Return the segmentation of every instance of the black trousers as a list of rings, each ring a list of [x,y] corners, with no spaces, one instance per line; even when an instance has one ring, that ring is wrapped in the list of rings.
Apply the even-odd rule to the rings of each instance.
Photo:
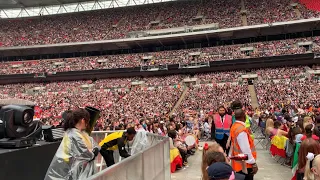
[[[183,161],[183,163],[185,162],[189,162],[187,160],[187,152],[179,148],[178,149],[179,151]]]
[[[219,140],[220,139],[216,139],[216,141],[223,149],[226,153],[227,155],[229,153],[229,149],[231,148],[226,148],[227,143],[228,139],[228,137],[225,133],[223,139]]]
[[[243,173],[242,171],[238,172],[237,173],[245,175],[245,179],[243,180],[253,180],[254,178],[253,179],[254,175],[253,173],[252,175],[252,170],[253,172],[252,168],[248,168],[248,170],[247,168],[248,174]]]
[[[113,152],[112,150],[108,150],[101,148],[100,153],[104,159],[106,163],[107,167],[109,167],[115,164],[113,153]]]
[[[299,180],[303,180],[304,177],[304,173],[297,173],[297,175],[296,179]]]

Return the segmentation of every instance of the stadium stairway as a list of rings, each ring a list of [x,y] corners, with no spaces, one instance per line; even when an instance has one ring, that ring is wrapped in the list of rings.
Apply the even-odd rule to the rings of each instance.
[[[254,85],[249,85],[248,87],[250,96],[251,98],[250,97],[251,101],[252,107],[255,108],[259,106],[257,96],[256,94]]]
[[[245,5],[245,0],[241,0],[241,11],[246,10]]]
[[[299,9],[298,8],[294,8],[294,10],[298,18],[301,19],[302,15]]]
[[[170,117],[180,105],[182,101],[183,101],[185,97],[187,92],[189,89],[190,88],[186,87],[185,88],[179,99],[169,114]]]
[[[242,23],[243,26],[247,26],[248,25],[247,18],[247,14],[245,13],[241,13],[241,17]],[[246,10],[244,0],[241,0],[241,12],[246,12]]]

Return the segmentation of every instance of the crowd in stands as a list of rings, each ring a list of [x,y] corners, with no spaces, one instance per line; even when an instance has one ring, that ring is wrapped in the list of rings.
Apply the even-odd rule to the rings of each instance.
[[[298,6],[299,11],[301,12],[302,18],[306,19],[309,18],[318,18],[320,17],[320,13],[318,5],[315,1],[301,0],[295,0],[295,2],[298,2],[302,5]],[[314,8],[311,7],[313,6]]]
[[[109,116],[116,116],[116,119],[124,119],[128,118],[137,120],[148,116],[165,116],[170,112],[180,97],[184,89],[184,84],[183,80],[186,78],[196,78],[197,85],[191,85],[187,91],[182,102],[174,112],[181,118],[185,110],[189,110],[206,113],[210,112],[221,103],[228,105],[235,98],[239,99],[248,107],[251,105],[248,87],[240,76],[247,73],[243,71],[230,71],[228,72],[219,72],[204,74],[197,74],[193,76],[178,75],[154,77],[139,77],[96,80],[44,83],[16,84],[4,85],[0,86],[1,98],[8,98],[12,97],[26,99],[35,102],[44,111],[43,116],[52,120],[56,119],[62,111],[66,110],[74,106],[85,106],[80,102],[86,101],[87,105],[91,105],[104,110],[102,118],[109,118]],[[319,80],[315,77],[311,76],[307,78],[304,70],[307,67],[285,67],[287,68],[264,69],[253,70],[248,74],[257,73],[258,78],[255,82],[256,93],[260,107],[273,107],[289,103],[291,104],[307,106],[311,105],[315,106],[319,105],[318,99],[320,99],[318,91],[319,87]],[[317,68],[316,64],[313,68]]]
[[[241,85],[225,84],[223,85],[211,85],[213,86],[202,85],[199,87],[194,86],[189,89],[185,96],[185,99],[181,102],[180,106],[176,110],[176,114],[184,116],[185,110],[191,111],[190,110],[198,112],[203,114],[207,114],[214,111],[214,107],[219,107],[220,105],[224,105],[228,106],[232,101],[234,99],[238,99],[243,101],[245,105],[250,105],[250,99],[248,91],[248,85]]]
[[[218,72],[212,73],[200,74],[196,74],[194,77],[201,79],[201,81],[205,81],[210,83],[213,82],[234,82],[238,81],[238,78],[242,75],[246,73],[243,71],[230,71],[228,72],[222,72],[224,73]]]
[[[0,46],[25,46],[62,43],[93,41],[126,38],[129,32],[168,28],[181,27],[188,25],[193,25],[213,23],[219,23],[219,28],[228,28],[241,26],[241,2],[237,0],[218,1],[220,0],[204,0],[206,1],[173,2],[121,8],[115,8],[111,9],[59,15],[5,20],[0,20]],[[291,0],[266,0],[260,1],[246,0],[244,9],[247,13],[248,24],[251,25],[295,20],[301,18],[308,18],[319,17],[320,13],[306,8],[301,4],[298,9],[301,11],[302,17],[298,17],[297,13],[293,9],[290,4]],[[152,21],[157,21],[160,23],[151,24]]]
[[[303,106],[319,106],[319,101],[320,97],[318,92],[320,87],[319,79],[314,79],[310,79],[296,80],[289,80],[291,79],[283,80],[278,81],[280,82],[269,81],[263,82],[259,82],[255,85],[256,89],[257,97],[261,107],[270,107],[280,105],[285,105],[290,104],[288,105]]]
[[[298,77],[304,73],[304,68],[300,67],[287,67],[285,68],[271,68],[259,69],[255,71],[258,75],[260,77],[265,80],[278,79],[291,78]]]
[[[235,45],[219,46],[204,48],[178,50],[174,51],[165,51],[150,53],[131,54],[119,55],[98,56],[86,57],[81,57],[65,59],[41,60],[4,62],[0,63],[0,74],[18,74],[41,73],[49,73],[86,70],[101,69],[127,68],[132,67],[161,65],[166,64],[188,64],[194,62],[202,62],[237,59],[244,58],[251,58],[275,56],[307,53],[311,50],[318,51],[320,50],[320,44],[319,37],[314,37],[310,38],[303,38],[273,41],[248,44]],[[296,45],[299,42],[306,42],[309,41],[314,41],[313,47],[305,47]],[[244,47],[254,48],[251,50],[240,50]],[[190,54],[190,53],[201,53],[197,55]]]
[[[269,23],[280,22],[289,21],[298,19],[297,15],[294,11],[292,6],[291,8],[290,4],[293,2],[290,0],[281,0],[261,1],[249,0],[245,0],[246,6],[247,11],[248,11],[247,15],[248,23],[249,25],[253,25]]]
[[[109,117],[114,120],[115,119],[132,120],[137,122],[141,119],[151,118],[155,117],[165,117],[173,108],[176,103],[180,97],[182,92],[182,88],[154,88],[152,89],[133,89],[125,96],[111,107],[108,111]]]
[[[294,153],[297,143],[301,144],[300,148],[304,148],[309,145],[318,147],[319,133],[310,130],[320,123],[319,117],[320,107],[319,101],[320,97],[318,92],[320,83],[318,78],[311,76],[306,78],[305,67],[288,67],[284,68],[251,70],[259,75],[255,84],[259,106],[256,110],[252,109],[248,86],[245,82],[242,82],[240,77],[245,71],[235,71],[193,75],[200,83],[195,85],[189,84],[187,90],[181,81],[187,76],[177,75],[162,77],[139,77],[115,79],[108,79],[92,81],[55,82],[44,84],[16,84],[0,86],[1,98],[7,98],[11,97],[33,101],[38,108],[36,112],[43,123],[57,125],[61,123],[62,119],[61,114],[66,110],[87,106],[94,106],[102,111],[95,130],[119,130],[134,127],[138,130],[143,130],[161,135],[170,137],[170,152],[178,154],[181,160],[174,165],[181,168],[188,168],[188,157],[193,154],[198,145],[197,139],[210,137],[210,121],[220,105],[230,109],[230,103],[236,99],[241,101],[252,120],[256,120],[262,131],[271,141],[271,154],[292,158],[285,162],[293,166]],[[307,155],[298,155],[299,165],[297,173],[299,177],[306,169],[305,164],[308,160],[300,158]],[[191,146],[186,144],[185,137],[192,135],[197,142]],[[278,147],[276,141],[290,142],[292,146]],[[170,114],[185,90],[184,97],[173,113]],[[140,86],[135,86],[133,82],[143,81]],[[317,65],[311,68],[317,69]],[[289,149],[291,153],[285,152]],[[301,138],[296,140],[297,136]],[[176,169],[172,168],[172,172]]]

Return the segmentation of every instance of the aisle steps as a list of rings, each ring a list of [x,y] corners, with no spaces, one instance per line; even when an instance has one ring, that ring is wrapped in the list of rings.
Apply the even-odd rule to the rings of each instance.
[[[185,98],[187,91],[188,93],[189,88],[187,87],[185,87],[185,88],[179,99],[169,114],[170,117],[180,105],[181,103]]]
[[[249,93],[251,98],[251,102],[252,106],[254,109],[259,106],[259,105],[255,89],[254,85],[248,85]]]

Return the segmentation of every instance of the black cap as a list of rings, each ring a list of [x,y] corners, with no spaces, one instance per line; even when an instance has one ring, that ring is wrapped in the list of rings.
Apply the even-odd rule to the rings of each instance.
[[[216,162],[209,166],[207,170],[209,178],[211,180],[229,179],[230,177],[230,176],[234,175],[236,180],[244,180],[245,176],[240,174],[234,173],[232,167],[228,164],[224,162]]]
[[[128,128],[126,132],[128,133],[126,134],[133,135],[131,134],[136,134],[136,132],[134,128],[133,127],[129,127],[131,128]]]

